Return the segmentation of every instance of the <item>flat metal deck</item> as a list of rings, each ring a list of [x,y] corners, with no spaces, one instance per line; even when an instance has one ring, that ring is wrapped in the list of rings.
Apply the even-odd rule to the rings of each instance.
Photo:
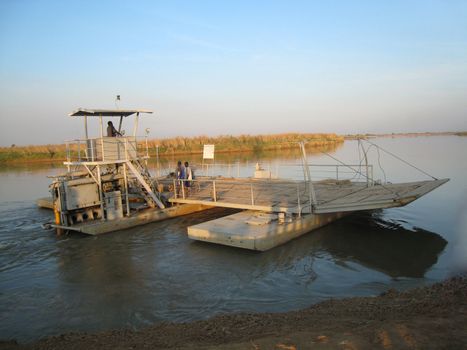
[[[169,201],[173,203],[200,204],[213,206],[273,212],[304,213],[313,213],[317,214],[386,208],[403,206],[431,191],[448,181],[449,179],[422,181],[395,184],[373,185],[368,187],[366,183],[345,181],[328,181],[312,182],[316,196],[316,205],[312,212],[309,184],[303,181],[294,181],[266,179],[239,179],[217,178],[216,179],[195,181],[190,188],[184,191],[180,188],[177,195],[173,194]]]

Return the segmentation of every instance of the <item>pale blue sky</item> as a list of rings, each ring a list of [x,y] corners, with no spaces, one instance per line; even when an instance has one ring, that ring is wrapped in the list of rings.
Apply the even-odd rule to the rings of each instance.
[[[154,109],[156,116],[143,119],[142,127],[151,127],[151,137],[288,132],[326,132],[349,133],[467,130],[467,1],[126,1],[47,1],[1,0],[0,8],[0,145],[56,143],[83,135],[81,122],[66,116],[77,107],[113,108],[115,95],[122,95],[121,107]]]

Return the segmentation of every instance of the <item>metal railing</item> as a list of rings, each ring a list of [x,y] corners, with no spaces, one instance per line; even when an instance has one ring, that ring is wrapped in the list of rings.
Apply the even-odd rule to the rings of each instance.
[[[310,164],[309,166],[311,177],[313,181],[328,180],[348,180],[365,181],[369,186],[374,184],[373,164]],[[220,176],[230,178],[252,178],[254,174],[256,163],[254,162],[234,163],[226,163],[192,164],[192,168],[198,176]],[[269,173],[271,179],[280,179],[278,178],[297,180],[303,180],[304,172],[303,165],[299,164],[273,163],[262,164],[263,170]],[[156,173],[160,176],[167,175],[174,171],[177,163],[168,163],[164,167],[156,169]]]
[[[65,141],[66,145],[67,162],[107,162],[133,160],[143,158],[149,158],[148,149],[147,136],[140,137],[128,136],[122,137],[110,137],[79,139]]]
[[[363,178],[369,186],[374,184],[373,173],[373,164],[364,165],[366,164],[310,164],[309,166],[312,180],[316,181],[329,179],[334,180],[358,180]],[[294,165],[297,167],[301,167],[301,165]],[[297,171],[303,172],[301,169]]]
[[[223,204],[228,207],[245,208],[266,207],[276,209],[276,211],[287,211],[299,214],[312,212],[312,204],[310,201],[310,192],[311,188],[305,181],[292,181],[294,180],[280,181],[276,180],[273,185],[267,181],[241,179],[235,180],[231,180],[211,178],[189,180],[183,179],[173,179],[171,188],[172,198],[177,199]],[[289,195],[285,198],[277,198],[271,188],[275,186],[287,186]]]
[[[316,173],[310,182],[297,176],[298,179],[256,178],[239,178],[205,177],[201,176],[193,180],[183,179],[172,179],[172,185],[170,191],[175,200],[179,199],[191,201],[216,203],[220,206],[249,209],[273,210],[279,212],[290,212],[299,214],[306,213],[312,213],[319,201],[313,195],[313,184],[316,180]],[[349,164],[343,165],[337,164],[315,164],[308,167],[317,169],[325,175],[322,180],[327,179],[339,181],[365,178],[367,186],[374,186],[372,165]],[[300,165],[294,164],[291,167],[301,167],[302,177],[304,168]],[[233,167],[226,167],[231,171]],[[238,172],[240,168],[236,167]],[[275,193],[283,193],[278,195]]]

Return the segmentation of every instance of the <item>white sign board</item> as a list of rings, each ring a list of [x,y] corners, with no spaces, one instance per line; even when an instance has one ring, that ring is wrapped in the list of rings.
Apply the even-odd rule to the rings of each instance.
[[[204,145],[203,154],[203,159],[214,159],[214,155],[215,145],[211,144],[212,145]]]

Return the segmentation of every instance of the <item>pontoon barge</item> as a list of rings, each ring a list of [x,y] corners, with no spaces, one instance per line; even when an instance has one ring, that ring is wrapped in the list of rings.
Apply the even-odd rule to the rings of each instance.
[[[44,200],[38,204],[44,207],[52,207],[55,213],[55,223],[51,224],[60,233],[64,230],[75,231],[95,235],[128,228],[216,207],[236,208],[238,213],[188,227],[188,237],[196,240],[261,251],[270,249],[355,211],[380,209],[404,206],[438,187],[449,180],[432,178],[431,180],[394,184],[373,181],[371,165],[365,163],[365,174],[349,165],[343,164],[365,176],[366,181],[339,180],[338,166],[336,166],[336,179],[312,182],[304,144],[300,144],[304,179],[299,181],[272,178],[267,172],[257,169],[253,178],[200,177],[190,181],[190,192],[185,187],[186,181],[169,178],[153,178],[147,169],[148,150],[147,135],[143,138],[136,137],[140,113],[149,114],[153,112],[144,110],[101,110],[79,109],[69,115],[84,119],[85,139],[67,142],[67,173],[55,177],[51,185],[52,201]],[[104,137],[103,117],[119,118],[118,133],[124,134],[121,130],[123,119],[130,116],[135,116],[132,136]],[[88,135],[88,117],[99,118],[100,136],[91,139]]]

